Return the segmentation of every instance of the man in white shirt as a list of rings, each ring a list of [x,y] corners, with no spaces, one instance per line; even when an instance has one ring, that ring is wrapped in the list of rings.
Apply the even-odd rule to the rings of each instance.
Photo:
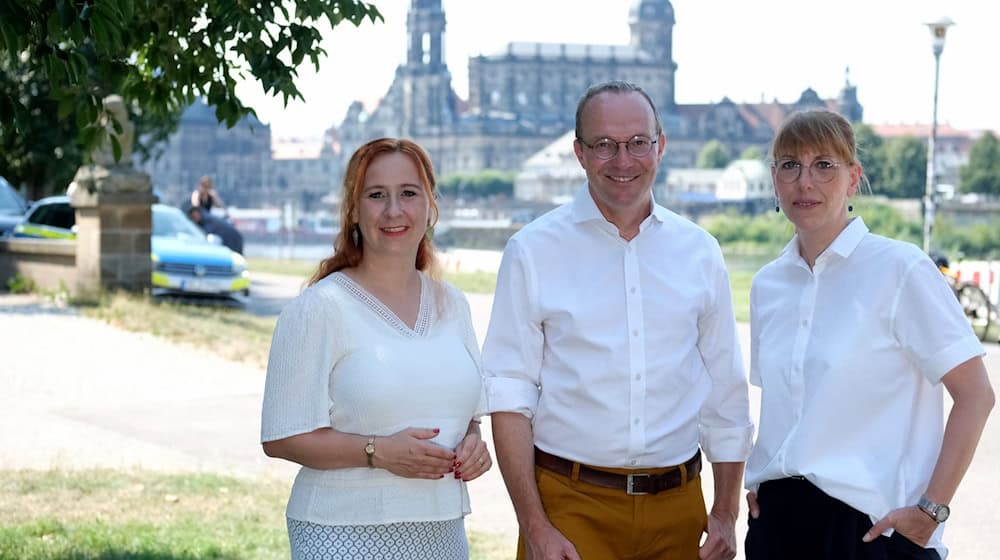
[[[518,559],[592,559],[733,558],[743,464],[749,453],[753,428],[749,416],[746,376],[739,348],[727,274],[718,243],[702,229],[653,202],[651,189],[666,140],[653,102],[641,88],[621,81],[592,86],[577,105],[575,152],[589,179],[572,201],[529,224],[509,240],[500,269],[493,310],[483,356],[497,457],[521,527]],[[715,502],[707,514],[700,484],[701,449],[713,466]],[[698,550],[703,531],[709,535]]]

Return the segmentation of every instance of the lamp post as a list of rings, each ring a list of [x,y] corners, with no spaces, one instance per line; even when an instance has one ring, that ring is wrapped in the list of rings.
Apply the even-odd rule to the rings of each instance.
[[[923,250],[929,252],[935,216],[936,188],[936,149],[938,93],[940,58],[944,46],[947,29],[955,23],[949,18],[945,17],[934,22],[926,23],[932,35],[932,47],[935,60],[935,71],[933,105],[933,114],[930,135],[928,142],[926,185],[924,200]]]

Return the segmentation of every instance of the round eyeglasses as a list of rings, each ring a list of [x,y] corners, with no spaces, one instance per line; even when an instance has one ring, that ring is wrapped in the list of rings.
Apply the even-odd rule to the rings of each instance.
[[[580,138],[576,138],[581,144],[592,150],[595,155],[600,159],[608,160],[614,158],[618,153],[620,145],[624,144],[628,154],[634,157],[643,157],[648,155],[657,141],[642,135],[637,135],[626,141],[618,141],[608,138],[601,138],[590,144]]]
[[[814,182],[823,184],[831,182],[835,178],[837,169],[843,164],[829,160],[820,159],[814,161],[808,166],[809,170],[809,175]],[[779,182],[786,184],[792,183],[798,180],[802,176],[803,165],[799,162],[793,159],[783,159],[775,163],[773,167],[776,171],[776,177]]]

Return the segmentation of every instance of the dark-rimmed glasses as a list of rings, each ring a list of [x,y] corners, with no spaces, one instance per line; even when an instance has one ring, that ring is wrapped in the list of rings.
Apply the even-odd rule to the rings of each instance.
[[[841,163],[825,159],[819,159],[812,162],[809,166],[810,177],[817,183],[825,184],[830,182],[835,178],[837,169],[842,165]],[[783,159],[775,162],[774,167],[776,171],[776,179],[780,182],[786,184],[793,183],[801,178],[803,166],[799,161],[792,159]]]
[[[650,153],[657,141],[643,135],[637,135],[626,141],[618,141],[608,138],[601,138],[590,144],[580,138],[576,138],[581,144],[593,151],[594,155],[600,159],[606,160],[614,158],[618,153],[620,145],[624,144],[628,154],[634,157],[644,157]]]

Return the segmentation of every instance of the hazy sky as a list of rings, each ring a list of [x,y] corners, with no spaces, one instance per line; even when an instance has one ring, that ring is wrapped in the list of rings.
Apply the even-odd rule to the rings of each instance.
[[[675,86],[678,103],[716,102],[726,96],[735,101],[773,100],[792,103],[807,86],[824,98],[835,97],[844,83],[847,66],[865,112],[866,123],[929,123],[932,118],[934,66],[930,34],[924,23],[946,15],[957,23],[949,31],[941,63],[938,120],[960,128],[1000,130],[1000,3],[995,0],[754,0],[673,0],[675,19],[673,53],[678,66]],[[410,0],[375,0],[386,21],[355,28],[347,23],[328,33],[324,46],[329,52],[318,73],[305,66],[300,71],[300,87],[307,100],[283,107],[280,99],[267,99],[255,84],[241,86],[240,94],[272,128],[273,136],[319,137],[328,126],[340,123],[351,100],[362,99],[369,108],[387,91],[397,66],[405,59],[405,19]],[[633,0],[443,0],[447,20],[445,50],[454,90],[464,99],[468,94],[468,57],[500,51],[510,41],[562,43],[623,44],[629,42],[628,12]]]

